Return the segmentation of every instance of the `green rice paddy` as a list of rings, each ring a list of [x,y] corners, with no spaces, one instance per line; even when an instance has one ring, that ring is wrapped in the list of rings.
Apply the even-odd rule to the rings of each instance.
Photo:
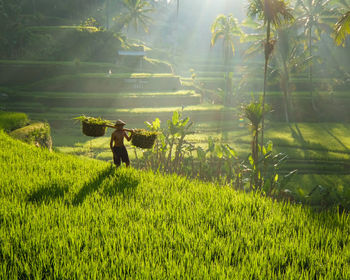
[[[107,162],[48,152],[12,139],[0,131],[0,167],[2,171],[0,178],[0,260],[0,279],[41,279],[45,278],[62,279],[189,279],[348,279],[350,275],[348,263],[350,257],[349,238],[350,227],[348,214],[333,211],[315,212],[308,207],[277,202],[253,193],[240,193],[229,187],[192,181],[176,176],[165,176],[123,168],[117,171]]]

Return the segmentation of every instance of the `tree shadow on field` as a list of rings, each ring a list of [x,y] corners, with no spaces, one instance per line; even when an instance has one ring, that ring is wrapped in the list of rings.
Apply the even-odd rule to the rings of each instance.
[[[84,184],[84,185],[76,195],[71,203],[75,206],[76,206],[82,203],[89,194],[98,190],[104,180],[111,175],[114,171],[115,170],[113,166],[110,166],[102,171],[97,177],[91,180]]]
[[[128,197],[132,195],[133,194],[135,189],[139,184],[140,181],[138,177],[135,177],[135,173],[133,172],[129,172],[126,170],[117,170],[115,177],[112,178],[105,187],[104,190],[104,194],[108,195],[111,197],[116,195],[120,193],[124,195],[124,197]]]
[[[326,125],[323,125],[324,130],[332,137],[343,147],[345,151],[349,152],[350,150],[337,136],[332,133]]]
[[[300,130],[298,124],[294,123],[295,129],[293,128],[291,124],[289,124],[289,127],[291,131],[292,137],[300,144],[304,147],[309,143],[304,139],[303,135]]]
[[[29,201],[29,202],[41,204],[40,203],[52,201],[59,198],[64,197],[64,195],[68,190],[68,186],[63,187],[59,185],[61,184],[56,183],[52,183],[49,185],[45,185],[36,190],[28,196],[27,200]]]
[[[310,156],[310,152],[308,150],[307,145],[309,144],[305,139],[298,125],[299,124],[294,123],[295,129],[293,128],[291,124],[289,124],[289,129],[290,127],[291,134],[295,141],[301,145],[301,148],[304,152],[304,157],[307,158]]]

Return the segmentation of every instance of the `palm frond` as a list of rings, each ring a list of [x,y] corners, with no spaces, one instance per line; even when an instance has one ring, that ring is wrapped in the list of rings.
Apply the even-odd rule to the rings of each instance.
[[[226,16],[222,14],[221,14],[217,16],[211,27],[211,31],[212,33],[215,32],[216,29],[222,29],[224,24],[224,22],[226,18]]]
[[[250,17],[246,18],[241,24],[243,27],[250,28],[255,30],[261,28],[261,24],[260,24],[254,20]]]
[[[245,57],[249,57],[253,55],[255,55],[262,52],[263,48],[262,49],[263,44],[263,40],[260,40],[256,41],[252,44],[245,50],[244,55]]]
[[[343,15],[335,25],[334,30],[335,34],[335,38],[334,38],[337,45],[343,45],[344,47],[346,36],[350,34],[350,11],[349,11]]]
[[[241,42],[244,43],[254,42],[259,41],[263,41],[265,37],[264,34],[260,33],[256,33],[252,34],[245,34],[245,35],[241,37]]]
[[[221,14],[216,17],[216,18],[211,27],[212,38],[211,39],[211,45],[214,46],[218,39],[221,38],[223,39],[224,43],[225,52],[227,53],[229,47],[231,50],[233,54],[234,52],[234,43],[235,37],[239,37],[243,34],[239,26],[238,21],[237,19],[232,16],[232,13],[227,16]]]
[[[284,0],[250,0],[248,7],[248,13],[247,11],[248,16],[257,17],[265,22],[270,22],[274,25],[277,26],[284,22],[290,22],[294,20],[292,13],[292,11],[288,6]]]
[[[219,38],[223,37],[223,31],[214,31],[216,32],[212,33],[211,44],[211,46],[214,46]]]

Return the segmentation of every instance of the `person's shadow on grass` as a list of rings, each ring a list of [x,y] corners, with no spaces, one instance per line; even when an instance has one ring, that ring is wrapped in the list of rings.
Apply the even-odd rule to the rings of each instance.
[[[139,182],[139,178],[135,176],[137,174],[129,168],[119,168],[116,171],[114,166],[110,166],[110,167],[103,171],[96,179],[85,184],[77,194],[71,203],[75,206],[80,205],[84,201],[87,196],[96,191],[100,188],[103,188],[103,194],[107,195],[111,197],[119,193],[123,194],[124,197],[127,197],[134,193],[133,190],[138,186]]]
[[[116,171],[114,166],[110,166],[106,168],[93,179],[85,183],[79,191],[74,197],[71,203],[74,206],[81,205],[88,196],[102,187],[104,195],[113,196],[121,192],[126,197],[133,193],[132,190],[138,186],[139,182],[139,178],[135,177],[135,172],[124,168],[122,168]],[[51,183],[43,186],[34,191],[27,197],[27,201],[39,204],[44,203],[48,203],[55,200],[63,199],[65,195],[69,190],[69,186],[64,186],[60,183]]]
[[[65,193],[69,192],[69,187],[66,185],[62,185],[62,182],[50,182],[40,187],[34,191],[27,197],[27,201],[39,204],[44,203],[48,203],[55,200],[59,200],[60,198],[64,198]],[[100,173],[93,179],[85,183],[78,193],[75,196],[72,202],[73,205],[77,205],[82,203],[88,195],[97,190],[106,178],[113,174],[115,168],[108,167]]]
[[[110,179],[104,187],[104,194],[110,196],[110,197],[114,196],[118,194],[123,194],[124,197],[128,197],[132,195],[133,194],[135,189],[139,184],[140,180],[135,172],[130,171],[130,169],[126,168],[128,169],[123,169],[117,170],[115,176],[111,177]]]
[[[115,169],[111,166],[101,171],[103,172],[99,173],[97,177],[92,180],[91,180],[84,184],[84,185],[80,190],[75,196],[72,202],[73,205],[76,206],[82,204],[86,197],[92,193],[98,190],[103,183],[106,179],[107,178],[115,172]]]
[[[59,183],[52,183],[49,185],[45,185],[33,192],[27,197],[28,202],[36,203],[40,204],[44,202],[48,202],[59,199],[64,197],[64,195],[68,190],[68,186],[62,186],[61,187]]]

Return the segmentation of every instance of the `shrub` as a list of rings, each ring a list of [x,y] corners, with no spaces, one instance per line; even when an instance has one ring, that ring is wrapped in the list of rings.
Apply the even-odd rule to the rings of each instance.
[[[8,132],[22,127],[28,124],[29,122],[28,116],[24,113],[12,112],[0,111],[0,130],[2,129]]]
[[[48,123],[44,123],[40,122],[38,123],[34,123],[24,127],[18,129],[11,132],[10,135],[12,137],[33,145],[40,147],[48,148],[50,151],[52,148],[52,141],[50,133],[50,127]]]

